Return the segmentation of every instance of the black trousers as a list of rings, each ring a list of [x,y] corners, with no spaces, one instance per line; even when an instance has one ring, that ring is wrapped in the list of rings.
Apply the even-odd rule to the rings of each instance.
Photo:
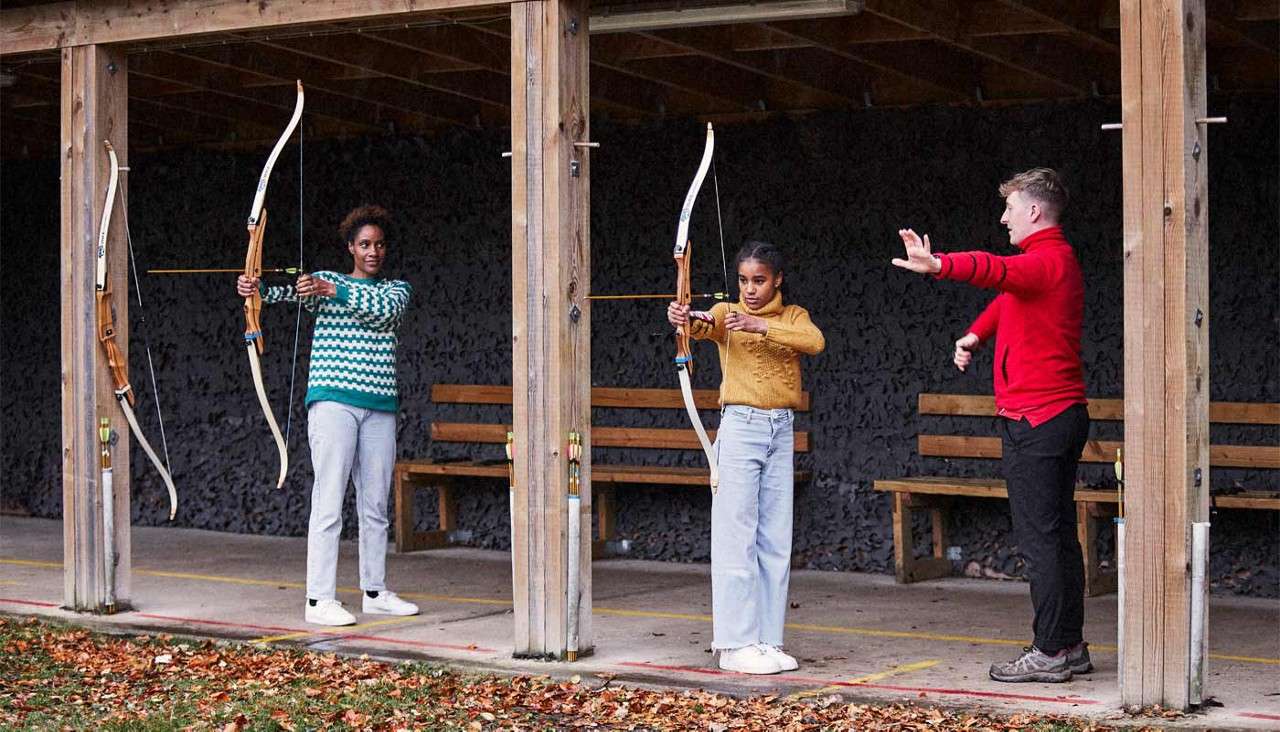
[[[1002,461],[1010,501],[1015,538],[1020,552],[1027,560],[1034,614],[1034,645],[1043,652],[1051,655],[1082,641],[1084,578],[1083,558],[1077,535],[1076,507],[1073,496],[1079,459],[1088,437],[1090,422],[1086,405],[1074,405],[1038,427],[1032,427],[1027,420],[999,419],[1003,451]]]

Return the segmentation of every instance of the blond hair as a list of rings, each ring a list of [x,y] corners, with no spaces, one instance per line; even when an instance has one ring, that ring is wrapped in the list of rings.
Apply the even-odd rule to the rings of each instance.
[[[1060,218],[1069,201],[1069,194],[1058,173],[1050,168],[1038,167],[1019,173],[1001,184],[998,192],[1003,199],[1015,192],[1020,192],[1042,204],[1046,214],[1055,221]]]

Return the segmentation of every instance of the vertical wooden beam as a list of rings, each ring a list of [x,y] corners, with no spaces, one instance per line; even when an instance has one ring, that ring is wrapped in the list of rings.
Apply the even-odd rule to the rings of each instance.
[[[1186,709],[1190,703],[1190,525],[1208,517],[1208,413],[1207,148],[1204,128],[1195,121],[1205,116],[1204,0],[1121,0],[1124,226],[1125,390],[1126,556],[1123,666],[1120,671],[1123,704]]]
[[[533,0],[511,4],[512,100],[513,336],[513,411],[516,502],[513,541],[514,652],[518,657],[565,657],[568,613],[567,582],[567,439],[572,430],[583,435],[580,508],[584,533],[580,546],[579,649],[583,654],[591,649],[590,321],[586,298],[590,285],[589,214],[589,169],[587,152],[573,143],[588,140],[587,7],[585,0]]]
[[[130,593],[130,430],[113,396],[113,384],[97,334],[95,286],[97,236],[109,177],[109,163],[102,141],[110,139],[122,167],[128,167],[127,126],[127,60],[121,49],[92,45],[63,49],[61,69],[61,326],[64,541],[64,606],[78,610],[97,610],[103,608],[106,559],[103,552],[98,417],[109,416],[116,441],[112,451],[115,499],[116,605],[127,606]],[[125,210],[117,197],[110,227],[108,274],[114,294],[116,338],[127,363],[129,323]],[[118,185],[122,196],[127,184],[127,175],[121,175]]]

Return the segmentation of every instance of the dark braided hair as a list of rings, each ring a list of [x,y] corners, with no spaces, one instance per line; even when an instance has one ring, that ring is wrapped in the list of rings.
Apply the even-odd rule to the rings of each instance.
[[[392,239],[391,218],[386,209],[376,204],[367,204],[358,207],[349,212],[338,227],[338,232],[344,244],[352,244],[355,238],[362,228],[367,225],[375,225],[381,229],[385,239],[389,241]]]
[[[754,259],[766,265],[775,276],[783,273],[785,268],[785,261],[784,256],[779,248],[768,242],[757,240],[749,240],[744,243],[735,260],[735,269],[746,260]]]

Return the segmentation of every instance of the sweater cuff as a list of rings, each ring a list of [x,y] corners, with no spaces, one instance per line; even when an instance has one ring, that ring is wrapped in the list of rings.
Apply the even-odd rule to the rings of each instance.
[[[344,305],[348,303],[349,295],[349,289],[346,284],[339,283],[335,283],[335,294],[333,299],[339,303]]]

